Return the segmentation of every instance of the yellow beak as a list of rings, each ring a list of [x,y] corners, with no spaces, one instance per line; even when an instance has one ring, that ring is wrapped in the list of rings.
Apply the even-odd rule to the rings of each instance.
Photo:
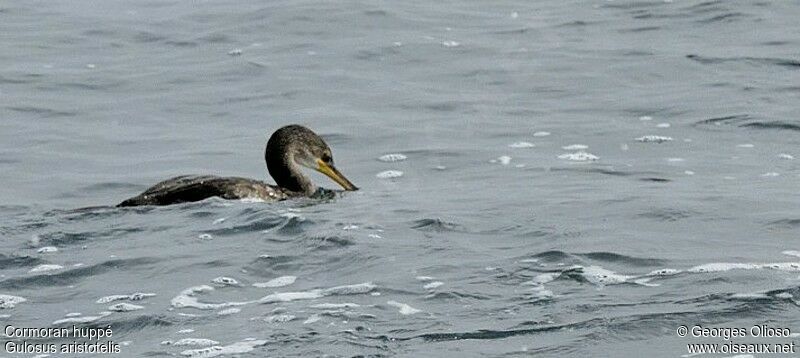
[[[345,190],[352,191],[358,190],[358,188],[353,184],[337,170],[334,166],[330,165],[319,159],[317,159],[318,166],[317,171],[327,176],[345,189]]]

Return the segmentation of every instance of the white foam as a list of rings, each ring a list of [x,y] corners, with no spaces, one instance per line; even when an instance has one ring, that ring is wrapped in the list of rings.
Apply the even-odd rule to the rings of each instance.
[[[347,295],[367,293],[370,292],[376,288],[376,285],[369,282],[365,283],[349,285],[337,286],[323,290],[323,294],[327,296],[330,295]]]
[[[177,333],[180,334],[186,334],[195,332],[195,330],[190,328],[186,329],[183,329],[178,331]]]
[[[686,270],[689,272],[696,273],[717,272],[721,272],[733,270],[745,270],[768,269],[783,271],[796,272],[800,271],[800,262],[783,262],[781,263],[712,263],[696,266]]]
[[[790,256],[800,257],[800,251],[792,250],[785,250],[787,251],[783,251],[782,254]]]
[[[58,250],[58,248],[53,246],[46,246],[48,247],[43,247],[37,250],[37,253],[50,253],[57,252]]]
[[[213,221],[212,224],[213,225],[217,225],[222,223],[226,221],[228,219],[223,217],[224,218],[219,218]]]
[[[421,310],[414,308],[407,304],[398,302],[396,301],[387,301],[387,304],[391,306],[395,307],[399,309],[399,313],[403,315],[410,315],[422,312]]]
[[[191,287],[184,290],[177,296],[171,299],[171,305],[175,308],[195,308],[203,310],[211,310],[235,306],[241,306],[252,302],[253,301],[245,302],[235,302],[213,303],[204,303],[199,301],[195,296],[200,293],[214,291],[213,287],[206,285],[199,286]]]
[[[322,318],[317,314],[313,314],[307,318],[303,323],[304,324],[311,324],[316,322],[320,320]]]
[[[660,123],[655,126],[658,128],[669,128],[671,125],[668,123]]]
[[[297,219],[298,221],[302,221],[306,220],[306,218],[299,214],[292,212],[288,212],[280,214],[280,216],[289,219]]]
[[[674,269],[668,268],[663,268],[665,269],[654,270],[644,276],[672,276],[681,273],[682,271]]]
[[[641,121],[649,121],[653,120],[653,117],[649,116],[640,116],[639,119]]]
[[[273,293],[262,298],[257,302],[264,303],[286,302],[298,300],[306,300],[319,298],[332,295],[346,295],[368,293],[377,287],[371,283],[362,283],[360,284],[338,286],[326,289],[316,289],[307,291],[293,292]]]
[[[111,312],[101,312],[96,316],[89,316],[71,317],[57,320],[52,323],[54,325],[58,325],[66,323],[85,323],[92,322],[112,314]]]
[[[166,344],[177,346],[210,346],[219,344],[219,342],[213,340],[201,338],[183,338],[175,342],[167,341],[161,343]]]
[[[754,144],[746,143],[744,144],[738,144],[737,147],[742,148],[754,148],[755,146]]]
[[[754,264],[742,263],[711,263],[695,266],[686,271],[694,273],[711,272],[721,272],[738,269],[748,270],[753,269],[759,269],[758,265]]]
[[[376,286],[370,282],[360,284],[340,286],[324,289],[316,289],[307,291],[275,293],[265,296],[258,300],[238,302],[210,303],[200,302],[195,296],[200,293],[214,291],[213,287],[206,285],[191,287],[184,290],[178,295],[171,299],[171,305],[175,308],[195,308],[203,310],[212,310],[245,305],[256,302],[261,303],[265,303],[288,302],[298,300],[306,300],[319,298],[331,295],[345,295],[367,293],[373,290]]]
[[[778,155],[778,158],[786,160],[793,160],[794,158],[794,156],[786,153],[782,153]]]
[[[686,160],[683,158],[673,157],[665,159],[669,162],[683,162]]]
[[[240,308],[232,307],[230,308],[224,309],[218,312],[217,311],[217,315],[223,316],[235,314],[241,312],[241,310]]]
[[[214,278],[211,282],[216,284],[230,286],[238,286],[239,282],[235,279],[234,278],[221,276],[221,277]]]
[[[498,162],[502,165],[509,165],[512,159],[510,156],[504,155],[503,155],[492,161],[493,163]]]
[[[266,303],[287,302],[299,300],[306,300],[319,298],[324,297],[321,290],[312,290],[310,291],[292,292],[274,293],[261,298],[259,301],[261,303]]]
[[[29,269],[29,273],[36,273],[54,271],[63,269],[64,267],[60,265],[52,264],[43,264],[35,267],[30,270]]]
[[[518,142],[516,142],[508,145],[509,147],[514,148],[531,148],[536,146],[533,143],[522,141]]]
[[[109,303],[114,301],[125,300],[138,301],[148,297],[153,297],[157,295],[154,293],[144,293],[139,292],[128,295],[112,295],[99,298],[95,303],[102,304]]]
[[[599,160],[599,157],[593,154],[582,151],[572,153],[566,153],[558,156],[559,159],[562,159],[572,161],[582,162],[595,161]]]
[[[416,279],[420,281],[429,281],[434,280],[434,278],[429,276],[417,276]]]
[[[399,153],[390,153],[392,154],[387,154],[383,155],[378,158],[380,161],[387,162],[396,162],[403,161],[407,159],[407,156],[403,154]]]
[[[757,292],[755,293],[740,293],[732,294],[731,293],[730,298],[734,299],[747,300],[755,300],[768,299],[769,297],[768,295],[762,292]]]
[[[296,316],[288,314],[279,314],[275,315],[271,315],[266,317],[260,318],[255,318],[252,320],[261,320],[268,323],[283,323],[291,321],[297,318],[296,317]]]
[[[402,171],[396,170],[386,170],[376,174],[376,177],[380,179],[389,179],[402,177],[404,173]]]
[[[560,274],[561,273],[545,273],[537,275],[533,278],[531,282],[534,284],[540,285],[554,281]]]
[[[68,313],[64,316],[67,317],[77,317],[82,315],[81,313],[77,312],[70,312],[72,313]]]
[[[695,175],[695,172],[693,171],[688,170],[684,171],[684,174],[691,176],[691,175]]]
[[[598,266],[590,266],[588,267],[578,267],[582,269],[582,276],[590,282],[599,285],[608,285],[624,283],[633,278],[635,278],[635,276],[622,275]]]
[[[28,301],[22,297],[2,294],[0,294],[0,309],[9,309],[14,308],[17,304]]]
[[[768,172],[763,174],[762,173],[761,177],[775,177],[780,176],[780,173],[774,172]]]
[[[583,144],[573,144],[571,145],[563,146],[562,149],[567,150],[583,150],[588,149],[588,146]]]
[[[107,303],[116,301],[127,300],[129,296],[127,295],[113,295],[109,296],[106,296],[98,298],[95,302],[100,303]]]
[[[446,47],[456,47],[460,46],[460,43],[455,41],[446,41],[442,42],[442,45]]]
[[[355,308],[360,307],[360,305],[355,303],[324,303],[320,304],[311,305],[310,308],[321,309],[336,309],[351,308]]]
[[[647,142],[660,143],[675,140],[671,137],[666,136],[650,135],[646,135],[635,139],[636,141],[643,142]]]
[[[255,347],[267,344],[267,340],[245,340],[226,346],[213,346],[200,349],[188,350],[181,352],[181,355],[196,358],[209,358],[231,354],[241,354],[253,351]]]
[[[141,306],[127,303],[119,303],[108,307],[109,312],[110,311],[117,312],[126,312],[145,309],[143,308],[145,307]]]
[[[138,301],[148,297],[153,297],[157,295],[154,293],[144,293],[138,292],[130,295],[129,298],[132,301]]]
[[[198,239],[205,240],[209,240],[213,238],[213,236],[211,234],[206,233],[198,235]]]
[[[283,276],[276,278],[266,282],[260,283],[254,283],[253,286],[261,288],[277,287],[281,287],[293,284],[297,278],[296,276]]]
[[[440,281],[433,281],[423,286],[424,290],[425,289],[431,290],[439,287],[443,285],[444,283]]]
[[[263,203],[267,202],[267,201],[261,198],[253,197],[245,197],[238,200],[242,203]],[[210,239],[210,234],[209,237]]]
[[[551,133],[546,131],[538,131],[533,134],[534,137],[543,137],[551,135]]]

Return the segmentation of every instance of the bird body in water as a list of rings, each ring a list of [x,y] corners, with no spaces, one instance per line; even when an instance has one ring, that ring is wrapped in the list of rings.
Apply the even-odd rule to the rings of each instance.
[[[147,205],[166,205],[203,200],[210,197],[219,197],[225,199],[254,199],[268,201],[278,201],[296,197],[310,197],[319,191],[308,177],[301,171],[300,167],[306,167],[321,172],[349,191],[359,190],[335,168],[330,148],[320,137],[308,128],[298,125],[289,125],[276,130],[268,141],[265,152],[265,158],[268,170],[277,185],[271,185],[258,180],[236,177],[222,177],[206,175],[185,175],[169,179],[156,184],[139,195],[126,200],[116,206],[121,207]]]

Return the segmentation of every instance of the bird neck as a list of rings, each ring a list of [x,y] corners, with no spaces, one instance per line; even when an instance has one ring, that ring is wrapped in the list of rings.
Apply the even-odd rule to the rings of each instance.
[[[304,174],[294,160],[293,156],[288,153],[284,153],[283,155],[275,156],[266,155],[266,162],[268,170],[270,174],[280,188],[310,196],[315,192],[316,188],[309,177]]]

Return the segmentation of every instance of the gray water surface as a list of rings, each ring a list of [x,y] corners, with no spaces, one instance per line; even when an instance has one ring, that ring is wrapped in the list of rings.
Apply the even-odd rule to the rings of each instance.
[[[526,356],[681,357],[689,342],[725,343],[721,338],[679,338],[678,326],[749,327],[757,323],[800,331],[800,184],[800,4],[787,1],[411,1],[114,1],[9,1],[0,3],[0,289],[1,322],[21,327],[112,326],[123,356],[211,356],[238,351],[240,356],[308,356],[509,357]],[[119,209],[109,207],[167,177],[195,173],[267,178],[262,149],[271,131],[290,123],[303,123],[321,134],[333,149],[338,168],[362,189],[328,201],[298,200],[274,204],[216,200],[172,206]],[[316,183],[334,189],[335,184],[317,174]]]

